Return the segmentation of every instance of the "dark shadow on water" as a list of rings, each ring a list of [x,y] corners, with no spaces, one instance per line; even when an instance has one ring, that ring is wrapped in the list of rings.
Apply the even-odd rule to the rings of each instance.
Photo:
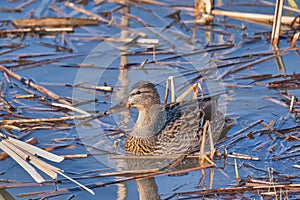
[[[6,190],[2,189],[0,189],[0,200],[14,200],[13,196],[9,194]]]

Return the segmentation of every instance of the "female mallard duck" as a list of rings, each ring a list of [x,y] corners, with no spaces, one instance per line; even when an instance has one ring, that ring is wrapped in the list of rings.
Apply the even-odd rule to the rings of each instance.
[[[186,101],[169,104],[165,106],[161,106],[159,94],[153,83],[143,81],[139,81],[133,86],[126,101],[126,103],[122,102],[108,110],[106,114],[112,113],[113,111],[125,105],[130,108],[136,108],[138,111],[138,117],[131,133],[126,137],[125,144],[125,150],[130,153],[138,155],[177,154],[191,152],[198,150],[201,143],[202,134],[203,130],[203,126],[207,120],[212,120],[214,116],[220,114],[216,109],[217,101],[213,98],[208,98],[200,100]]]

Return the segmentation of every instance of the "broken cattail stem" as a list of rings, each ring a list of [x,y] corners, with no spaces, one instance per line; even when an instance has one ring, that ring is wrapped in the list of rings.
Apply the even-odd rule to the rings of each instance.
[[[236,158],[250,160],[257,160],[255,161],[261,160],[257,157],[251,156],[243,154],[231,153],[233,154],[227,154],[227,157]]]
[[[2,149],[4,151],[12,158],[30,174],[34,179],[37,183],[40,183],[45,181],[41,175],[28,163],[27,162],[25,158],[25,160],[21,158],[21,157],[8,147],[1,141],[0,144],[0,149]]]
[[[235,172],[235,176],[237,183],[239,179],[239,177],[238,168],[236,160],[236,158],[234,158],[234,162]]]
[[[57,27],[55,28],[68,27],[82,26],[95,25],[99,25],[99,23],[97,19],[89,18],[84,18],[58,17],[47,17],[43,18],[31,18],[17,19],[12,21],[14,25],[18,28],[22,27],[23,28],[30,28],[43,27],[52,28]]]
[[[296,42],[297,42],[300,36],[300,31],[297,31],[294,35],[292,41],[291,40],[291,45],[289,46],[294,47],[296,46]]]
[[[295,98],[294,94],[291,99],[290,107],[289,108],[289,112],[292,113],[293,111],[295,99]]]
[[[84,115],[89,115],[91,114],[87,112],[75,107],[68,105],[56,103],[51,103],[51,105],[56,107],[65,108],[72,111],[77,112]]]
[[[287,108],[289,106],[284,103],[271,97],[267,96],[266,96],[262,98],[271,102],[282,106]]]
[[[177,102],[176,101],[176,97],[175,86],[174,77],[172,76],[171,75],[168,79],[170,80],[171,90],[171,103]]]
[[[192,92],[192,91],[196,92],[195,91],[197,87],[197,84],[194,84],[190,87],[182,94],[175,100],[178,102],[180,102],[184,100],[186,96]]]
[[[270,128],[274,125],[275,121],[273,119],[265,128],[265,130],[270,130]]]
[[[278,46],[279,37],[281,24],[282,12],[283,8],[284,0],[277,0],[276,5],[276,9],[275,9],[273,25],[271,39],[272,45],[276,47]]]
[[[207,132],[209,125],[209,121],[206,121],[205,125],[204,123],[202,138],[200,149],[200,153],[199,157],[201,165],[202,164],[204,164],[205,159],[204,154],[205,148],[206,138]]]
[[[70,155],[62,155],[65,159],[69,159],[80,158],[85,158],[89,157],[89,154],[74,154]]]
[[[274,22],[274,16],[272,15],[268,15],[252,13],[233,12],[229,11],[216,10],[212,10],[212,14],[215,15],[225,16],[233,18],[240,20],[245,20],[252,21],[260,23],[264,23],[270,25]],[[295,26],[299,26],[300,22],[300,20],[298,17],[295,21],[295,17],[289,16],[282,16],[281,24],[282,23],[283,25],[287,25],[291,26],[294,21]]]
[[[211,122],[207,121],[208,125],[208,132],[210,147],[210,155],[213,156],[214,154],[215,149],[214,148],[214,144],[212,132],[210,123]]]
[[[165,96],[164,100],[164,104],[165,106],[168,102],[168,100],[170,89],[169,91],[170,85],[170,79],[167,79],[166,83]]]

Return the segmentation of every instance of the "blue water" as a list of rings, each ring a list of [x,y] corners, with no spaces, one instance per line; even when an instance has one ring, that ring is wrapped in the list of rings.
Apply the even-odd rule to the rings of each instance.
[[[126,49],[119,43],[81,40],[77,38],[98,37],[119,38],[120,29],[102,24],[92,27],[78,27],[73,34],[67,34],[68,43],[64,47],[73,48],[74,53],[58,52],[52,48],[39,45],[39,41],[61,46],[62,40],[61,35],[55,36],[33,37],[27,36],[22,40],[18,38],[1,38],[1,44],[21,43],[29,46],[1,55],[0,61],[13,60],[23,55],[40,54],[52,54],[47,56],[39,56],[27,59],[34,61],[71,56],[51,63],[33,67],[15,62],[5,65],[22,76],[44,86],[62,97],[75,99],[74,104],[82,101],[97,99],[96,103],[85,104],[79,107],[89,112],[103,112],[119,101],[134,83],[140,80],[147,80],[156,83],[162,100],[165,92],[165,82],[169,76],[174,76],[178,95],[190,85],[189,81],[197,77],[200,73],[187,74],[203,68],[218,66],[225,62],[221,59],[249,54],[273,52],[268,39],[261,33],[261,39],[251,43],[242,44],[262,32],[270,32],[272,27],[228,18],[216,17],[216,26],[197,25],[197,32],[193,32],[194,28],[192,23],[187,23],[188,28],[178,24],[172,25],[172,31],[168,30],[161,33],[168,41],[158,37],[133,19],[130,23],[131,28],[148,34],[148,39],[159,39],[159,44],[156,49],[176,52],[156,56],[145,54],[129,56],[128,63],[132,64],[128,70],[119,70],[122,59],[119,52],[129,52],[152,51],[153,45],[131,46]],[[262,133],[257,132],[265,128],[259,124],[236,137],[235,133],[255,122],[262,120],[267,124],[274,121],[273,128],[284,129],[299,125],[295,117],[287,108],[266,100],[266,95],[284,103],[278,93],[285,90],[268,89],[267,83],[283,78],[258,81],[240,78],[251,75],[270,74],[274,75],[299,73],[299,52],[291,50],[281,56],[286,69],[279,69],[274,58],[247,68],[238,72],[229,74],[218,82],[212,81],[227,70],[239,66],[239,64],[219,69],[214,68],[210,73],[200,72],[208,81],[203,84],[206,93],[227,93],[220,104],[225,115],[236,120],[236,125],[231,128],[226,135],[230,138],[217,145],[222,152],[224,146],[230,154],[234,152],[260,158],[259,162],[240,159],[236,160],[239,167],[239,177],[244,180],[250,177],[269,180],[268,169],[273,168],[283,180],[292,183],[299,183],[299,178],[288,178],[284,176],[293,176],[300,173],[291,165],[300,164],[296,156],[279,160],[271,159],[278,156],[293,155],[299,151],[299,141],[289,141],[274,132]],[[11,131],[18,136],[25,135],[22,140],[34,137],[40,142],[36,146],[45,147],[53,145],[70,144],[68,148],[59,148],[53,151],[57,155],[91,153],[97,155],[86,158],[66,160],[54,165],[62,169],[72,177],[91,177],[77,180],[86,185],[102,182],[108,183],[125,177],[98,177],[99,174],[130,169],[123,166],[122,159],[118,162],[107,154],[99,155],[101,151],[85,147],[73,140],[58,142],[50,141],[55,138],[80,138],[81,142],[106,150],[121,152],[119,147],[113,148],[114,142],[125,142],[117,135],[112,135],[109,129],[120,129],[129,131],[132,126],[136,112],[130,113],[133,118],[126,124],[126,113],[120,116],[115,115],[103,118],[75,127],[64,124],[49,130]],[[175,193],[209,188],[209,175],[212,169],[205,169],[206,177],[201,186],[200,181],[202,175],[199,170],[178,176],[157,175],[154,180],[161,198],[166,198]],[[173,20],[165,16],[183,7],[192,8],[195,1],[182,2],[178,1],[161,1],[175,7],[136,4],[131,7],[131,14],[136,16],[159,32]],[[104,187],[97,187],[93,189],[97,196],[90,196],[86,191],[78,190],[67,194],[50,197],[50,199],[65,199],[74,194],[76,199],[138,199],[139,193],[136,181],[128,181],[118,184],[110,184]],[[14,99],[16,95],[28,93],[17,87],[9,88],[7,83],[3,95],[18,109],[19,115],[32,118],[45,117],[58,117],[67,116],[61,111],[36,111],[30,108],[52,108],[37,100]],[[61,15],[48,8],[56,1],[51,0],[35,1],[23,9],[21,13],[10,13],[0,12],[1,20],[10,20],[29,17],[31,11],[35,17],[53,17]],[[224,188],[238,185],[235,179],[234,158],[222,159],[214,161],[222,170],[214,169],[213,188]],[[8,158],[0,164],[0,179],[21,182],[35,182],[12,158]],[[241,0],[218,2],[217,9],[270,14],[274,12],[272,6],[253,6],[240,4],[258,4],[258,2]],[[19,194],[55,190],[55,184],[49,186],[25,187],[6,189],[15,198],[20,200]],[[65,84],[102,85],[114,86],[114,93],[72,88]],[[97,14],[101,12],[117,8],[117,4],[107,2],[97,6],[90,1],[82,7]],[[235,44],[230,48],[219,51],[204,51],[206,44]],[[64,6],[61,1],[57,5],[68,17],[86,17],[85,15]],[[2,7],[14,9],[26,1],[2,1]],[[194,20],[192,11],[181,10],[181,20]],[[58,189],[76,187],[72,182],[64,181],[58,184]],[[203,28],[218,30],[229,34],[210,33],[210,42]],[[246,30],[222,27],[224,23],[240,27],[247,26]],[[288,40],[284,38],[280,42],[280,49],[289,48]],[[148,63],[141,69],[139,64],[146,60],[150,62],[154,59],[160,63]],[[243,194],[250,198],[261,198],[254,192]],[[119,24],[122,15],[116,11],[113,15]],[[300,95],[299,90],[288,90],[298,98]],[[248,86],[247,88],[232,88],[227,85]],[[297,130],[286,134],[299,137]],[[26,88],[28,87],[13,79],[14,83]],[[3,25],[2,28],[13,29],[12,25]],[[269,148],[276,145],[274,152],[269,152]],[[254,130],[252,139],[246,136]],[[172,198],[191,197],[178,195]],[[253,169],[242,164],[253,165]],[[6,81],[1,73],[1,81]],[[81,64],[91,68],[79,67]],[[174,49],[168,42],[175,44]],[[288,12],[293,17],[296,13]],[[239,58],[230,60],[238,62]],[[196,50],[202,53],[193,54]],[[239,136],[240,140],[234,141]],[[38,95],[44,95],[35,91]],[[50,179],[42,173],[45,178]]]

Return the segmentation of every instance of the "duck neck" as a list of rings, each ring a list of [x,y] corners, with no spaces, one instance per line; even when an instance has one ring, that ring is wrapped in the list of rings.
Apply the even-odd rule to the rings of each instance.
[[[150,108],[147,108],[139,109],[139,112],[138,117],[136,122],[135,127],[147,127],[151,126],[156,123],[157,115],[159,111],[159,105],[155,105]]]
[[[136,122],[135,127],[143,127],[148,126],[148,125],[153,123],[153,120],[151,115],[150,110],[144,109],[143,110],[139,110],[139,112],[138,117]]]
[[[153,136],[155,133],[155,126],[157,122],[157,119],[159,111],[160,106],[159,105],[155,105],[150,108],[145,108],[137,110],[139,111],[139,112],[137,120],[134,127],[134,134],[146,136]]]

